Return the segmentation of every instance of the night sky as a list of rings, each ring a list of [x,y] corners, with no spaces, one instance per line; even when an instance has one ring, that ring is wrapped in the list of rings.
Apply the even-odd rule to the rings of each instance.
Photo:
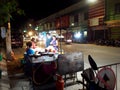
[[[16,23],[20,23],[17,25],[21,25],[20,24],[25,22],[26,21],[30,19],[32,19],[36,21],[46,17],[65,8],[80,1],[81,0],[18,0],[19,2],[19,7],[24,10],[25,14],[25,16],[22,16],[14,15],[12,20],[13,24]]]

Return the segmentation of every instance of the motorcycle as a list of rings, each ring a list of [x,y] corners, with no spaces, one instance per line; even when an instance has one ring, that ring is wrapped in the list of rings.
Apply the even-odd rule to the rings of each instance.
[[[90,56],[92,55],[88,55],[89,65],[90,63],[91,68],[85,69],[81,75],[86,82],[87,83],[82,83],[86,88],[86,90],[114,90],[115,86],[116,78],[114,73],[112,69],[106,66],[105,68],[105,66],[100,69],[98,68],[96,63],[92,57]]]

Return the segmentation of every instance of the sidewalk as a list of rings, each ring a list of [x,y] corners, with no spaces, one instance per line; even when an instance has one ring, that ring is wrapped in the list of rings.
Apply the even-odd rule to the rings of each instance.
[[[7,61],[5,59],[5,49],[2,47],[0,47],[1,54],[2,56],[2,61],[1,59],[0,64],[1,75],[0,82],[0,90],[10,90],[10,86],[11,88],[10,84],[10,80],[8,76],[7,63]]]
[[[1,75],[0,84],[0,90],[10,90],[10,83],[8,82],[10,82],[8,77],[7,68],[6,60],[2,59],[0,62],[0,70],[2,71]]]
[[[3,58],[2,59],[0,62],[0,70],[2,71],[0,81],[0,90],[29,90],[31,89],[26,89],[30,87],[29,85],[29,81],[25,79],[20,78],[16,78],[16,77],[20,77],[23,75],[17,76],[18,75],[14,76],[16,75],[12,75],[12,77],[15,77],[12,79],[11,80],[11,75],[8,75],[8,71],[7,62],[4,58],[5,58],[5,51],[2,47],[1,50],[2,54],[1,52]]]

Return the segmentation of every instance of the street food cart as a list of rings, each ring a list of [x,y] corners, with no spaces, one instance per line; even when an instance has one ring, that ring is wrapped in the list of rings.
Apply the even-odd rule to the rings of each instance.
[[[78,71],[82,71],[84,68],[83,54],[80,52],[76,52],[64,54],[60,54],[51,52],[40,52],[39,54],[35,55],[31,55],[26,59],[29,59],[30,63],[30,67],[29,69],[31,68],[29,75],[31,74],[31,80],[33,84],[33,86],[37,86],[44,87],[42,86],[46,87],[45,85],[49,83],[49,86],[51,82],[52,84],[53,82],[54,90],[56,90],[55,87],[56,89],[55,83],[56,77],[55,79],[56,74],[58,74],[62,76],[65,76],[64,80],[66,85],[67,77],[66,79],[67,74],[72,75],[70,74],[74,75],[73,79],[77,79],[77,73]],[[28,68],[27,66],[26,68]]]
[[[45,88],[48,88],[49,88],[49,90],[56,90],[55,87],[56,89],[55,85],[55,81],[54,77],[56,73],[57,67],[56,65],[58,64],[56,62],[58,55],[57,53],[47,52],[40,52],[39,54],[35,55],[30,55],[25,58],[27,62],[24,68],[26,76],[29,77],[30,77],[30,81],[32,82],[34,88],[37,88],[38,85],[40,89],[41,88],[44,88],[44,89],[41,90],[46,90]],[[50,89],[51,87],[53,89]],[[33,89],[35,90],[37,89]]]
[[[53,82],[53,76],[55,75],[57,67],[56,62],[57,55],[53,53],[42,53],[42,55],[40,56],[31,56],[32,62],[33,76],[33,82],[38,85],[41,85],[47,82],[52,80]]]

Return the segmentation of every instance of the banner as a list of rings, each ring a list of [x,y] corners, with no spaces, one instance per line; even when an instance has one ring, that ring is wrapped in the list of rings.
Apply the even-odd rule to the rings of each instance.
[[[6,31],[5,27],[1,27],[1,37],[4,38],[6,37]]]

